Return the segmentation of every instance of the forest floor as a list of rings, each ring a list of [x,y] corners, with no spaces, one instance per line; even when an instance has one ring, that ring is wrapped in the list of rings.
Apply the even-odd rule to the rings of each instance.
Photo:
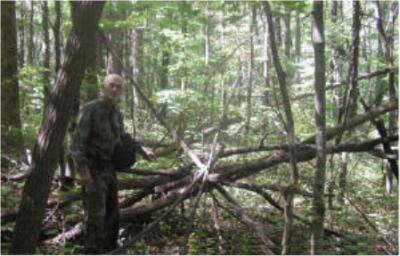
[[[237,220],[227,215],[221,215],[220,220],[221,232],[223,239],[220,243],[210,216],[202,214],[199,221],[195,222],[187,244],[187,251],[183,252],[183,242],[188,222],[183,221],[179,212],[175,211],[170,217],[163,221],[142,239],[126,250],[124,254],[183,254],[193,254],[210,255],[223,254],[242,255],[263,254],[260,248],[260,242],[251,230]],[[353,233],[341,232],[344,237],[340,239],[331,235],[325,236],[324,254],[331,255],[351,255],[358,254],[373,255],[386,254],[382,249],[383,243],[377,239],[375,235],[363,233],[368,230],[362,226],[357,230],[352,230]],[[71,240],[53,245],[44,245],[37,249],[38,254],[81,254],[83,250],[83,236],[80,234]],[[283,221],[279,212],[268,212],[268,217],[259,215],[257,219],[264,224],[264,231],[270,239],[279,245],[283,229]],[[295,220],[291,254],[309,254],[309,227]],[[121,223],[119,242],[123,244],[130,237],[138,233],[144,226],[157,217],[156,213],[151,218],[145,221],[139,219],[137,223]],[[2,254],[7,254],[11,233],[2,227]],[[42,234],[42,238],[56,235],[56,229]],[[257,217],[253,213],[251,217]]]

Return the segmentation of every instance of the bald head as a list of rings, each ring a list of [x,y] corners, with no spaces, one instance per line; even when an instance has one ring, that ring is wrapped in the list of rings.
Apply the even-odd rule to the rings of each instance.
[[[123,80],[121,76],[117,74],[110,74],[105,77],[105,78],[103,82],[102,93],[102,98],[107,102],[112,105],[113,105],[117,104],[122,91]]]
[[[103,82],[103,87],[110,84],[111,83],[120,83],[122,86],[123,81],[122,77],[120,75],[116,74],[108,74],[105,78]]]

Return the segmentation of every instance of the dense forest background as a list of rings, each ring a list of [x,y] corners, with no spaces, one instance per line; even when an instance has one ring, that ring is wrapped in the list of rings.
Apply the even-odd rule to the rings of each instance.
[[[152,163],[140,158],[133,169],[118,173],[121,215],[120,244],[124,245],[117,253],[140,254],[342,254],[398,254],[398,38],[398,1],[331,1],[327,2],[293,1],[250,2],[210,1],[153,2],[147,1],[70,2],[52,1],[1,1],[1,70],[1,253],[82,254],[82,211],[79,176],[70,163],[67,150],[79,107],[98,96],[102,80],[107,73],[120,73],[124,79],[124,94],[119,106],[125,117],[125,127],[128,132],[155,150],[158,159]]]

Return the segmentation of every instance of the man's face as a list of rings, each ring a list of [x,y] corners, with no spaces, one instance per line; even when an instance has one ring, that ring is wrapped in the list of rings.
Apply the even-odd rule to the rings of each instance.
[[[110,79],[109,79],[104,83],[103,88],[103,95],[106,100],[110,103],[114,105],[118,103],[119,98],[122,92],[122,81],[120,78],[114,77]]]

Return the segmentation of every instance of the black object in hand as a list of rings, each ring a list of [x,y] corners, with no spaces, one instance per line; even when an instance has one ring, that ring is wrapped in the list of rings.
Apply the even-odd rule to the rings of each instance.
[[[114,150],[113,157],[113,161],[114,167],[118,170],[122,170],[127,169],[131,166],[136,162],[135,150],[137,142],[128,134],[124,133],[121,137],[120,141],[116,146]]]

